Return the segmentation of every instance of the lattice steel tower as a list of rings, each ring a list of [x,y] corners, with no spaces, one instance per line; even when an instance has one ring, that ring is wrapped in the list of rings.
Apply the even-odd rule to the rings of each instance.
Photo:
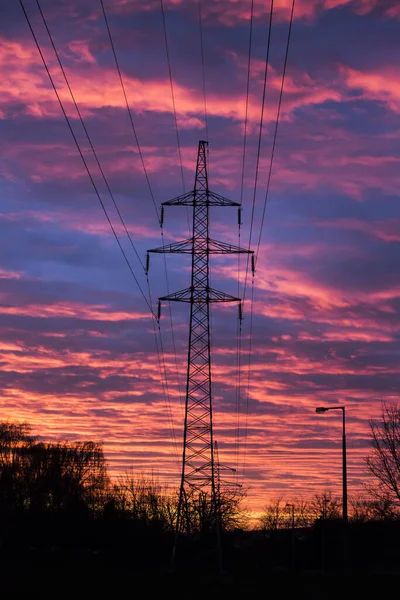
[[[213,417],[210,342],[210,304],[222,302],[240,302],[240,298],[235,297],[210,287],[210,269],[209,258],[211,254],[221,255],[232,254],[252,254],[251,264],[254,271],[254,255],[252,251],[211,239],[209,235],[210,207],[238,207],[238,220],[240,226],[240,204],[229,200],[209,190],[208,184],[206,149],[208,142],[199,141],[194,190],[163,203],[161,210],[161,227],[165,206],[193,206],[192,235],[189,239],[150,250],[153,253],[175,253],[192,255],[191,282],[190,287],[159,298],[159,303],[166,301],[186,302],[190,304],[190,316],[183,444],[182,469],[177,522],[177,532],[183,530],[190,532],[193,525],[188,509],[188,498],[195,499],[197,505],[208,505],[207,524],[200,522],[200,528],[209,526],[216,519],[210,518],[210,513],[216,505],[216,482],[217,478],[213,438]],[[242,307],[239,303],[239,318],[242,319]]]

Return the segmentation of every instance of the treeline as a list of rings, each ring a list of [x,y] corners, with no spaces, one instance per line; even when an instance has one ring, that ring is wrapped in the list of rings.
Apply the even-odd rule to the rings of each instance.
[[[43,442],[34,437],[28,424],[6,422],[0,424],[0,575],[11,589],[22,571],[34,587],[42,587],[41,576],[55,578],[61,569],[64,578],[67,571],[73,577],[88,578],[92,569],[96,577],[111,568],[123,570],[131,569],[140,573],[158,570],[170,561],[176,505],[175,495],[162,488],[152,477],[130,473],[114,482],[109,475],[102,445],[91,441],[75,441]]]
[[[115,481],[109,475],[101,443],[89,441],[57,442],[53,443],[40,441],[32,435],[30,424],[5,422],[0,424],[0,525],[6,523],[42,519],[84,521],[101,523],[113,521],[127,524],[137,530],[171,534],[175,533],[178,507],[178,491],[161,486],[153,476],[130,471]],[[205,495],[187,494],[180,528],[181,532],[215,532],[217,518],[221,532],[245,526],[245,513],[241,509],[242,494],[237,491],[224,490],[218,497],[218,506]]]
[[[130,472],[116,480],[110,477],[101,444],[90,441],[44,442],[33,436],[29,424],[0,422],[0,575],[12,589],[19,572],[28,573],[31,578],[58,572],[62,565],[63,572],[79,573],[92,584],[91,571],[97,578],[103,571],[118,570],[120,576],[133,572],[146,579],[145,573],[169,573],[178,509],[178,492],[161,486],[152,476]],[[287,501],[281,498],[269,503],[253,528],[244,506],[245,494],[237,489],[220,489],[216,504],[204,495],[188,496],[180,526],[181,535],[174,565],[180,565],[187,575],[195,568],[205,573],[220,567],[222,557],[224,569],[234,576],[241,573],[262,583],[265,576],[287,569],[315,570],[354,568],[358,569],[397,568],[400,551],[400,510],[397,484],[400,473],[400,443],[396,442],[394,431],[400,432],[400,413],[388,409],[382,422],[373,424],[372,454],[367,459],[378,482],[366,498],[349,498],[349,526],[343,524],[341,500],[328,493],[317,494],[308,501],[298,498]]]
[[[325,492],[314,494],[310,501],[298,496],[287,501],[282,497],[271,500],[265,507],[255,526],[265,531],[274,531],[278,529],[305,528],[310,528],[320,521],[337,521],[342,519],[342,499],[335,496],[330,492]],[[400,512],[391,501],[380,499],[366,490],[366,494],[351,495],[348,500],[348,518],[350,523],[361,523],[384,520],[391,521],[400,519]]]
[[[141,577],[146,573],[159,573],[170,568],[175,538],[179,496],[178,491],[164,487],[152,475],[129,472],[117,479],[110,478],[101,443],[89,441],[44,442],[32,435],[31,427],[27,423],[0,422],[0,575],[12,587],[22,568],[31,577],[37,577],[44,570],[46,577],[53,577],[61,569],[76,574],[82,567],[86,572],[80,576],[87,579],[92,569],[96,578],[104,571],[116,570],[125,577],[127,572],[134,572]],[[205,561],[206,566],[216,567],[216,526],[218,518],[220,535],[245,526],[245,512],[241,510],[242,493],[224,490],[219,496],[218,506],[205,495],[187,494],[183,516],[180,521],[180,533],[191,533],[182,537],[177,550],[175,563],[185,564],[194,557],[196,566]]]
[[[165,532],[175,532],[178,498],[177,490],[164,488],[151,476],[130,472],[117,480],[112,480],[108,472],[102,445],[93,441],[43,442],[34,436],[28,423],[4,422],[0,424],[0,523],[9,522],[12,515],[72,515],[76,518],[100,519],[113,518],[134,522],[142,527],[152,527]],[[350,496],[348,510],[350,520],[361,522],[373,520],[400,518],[400,410],[398,404],[388,405],[382,404],[381,420],[371,422],[371,452],[366,459],[366,465],[374,477],[364,495]],[[267,531],[285,528],[299,528],[310,527],[319,520],[336,520],[342,517],[342,501],[328,492],[323,492],[306,501],[301,498],[287,499],[279,498],[267,504],[255,527]],[[249,528],[249,519],[244,507],[245,493],[235,488],[221,490],[218,499],[218,521],[222,532]],[[185,517],[181,521],[183,532],[214,531],[216,515],[208,497],[186,497]]]
[[[173,528],[176,500],[153,479],[142,475],[127,474],[117,482],[110,480],[104,455],[102,444],[90,441],[66,441],[53,443],[40,441],[31,434],[31,426],[26,423],[6,423],[0,423],[0,520],[8,519],[13,515],[29,514],[58,516],[71,514],[77,518],[82,517],[95,518],[115,516],[119,518],[124,517],[147,524],[156,524],[162,528],[169,529]]]
[[[101,445],[89,441],[79,442],[59,442],[55,443],[41,442],[31,435],[31,429],[28,424],[10,423],[0,423],[0,512],[3,516],[23,511],[34,513],[41,513],[45,512],[57,514],[64,512],[73,512],[77,514],[90,511],[95,512],[104,502],[109,483],[105,461]]]

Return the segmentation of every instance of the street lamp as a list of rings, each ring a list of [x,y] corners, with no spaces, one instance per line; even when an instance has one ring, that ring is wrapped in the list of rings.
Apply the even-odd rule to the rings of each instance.
[[[345,406],[336,406],[332,407],[316,407],[315,412],[319,414],[324,413],[330,410],[342,410],[342,424],[343,422],[342,431],[342,469],[343,491],[342,505],[343,507],[343,519],[346,524],[348,520],[347,501],[347,471],[346,448],[346,443],[345,420]]]
[[[330,502],[330,499],[326,498],[323,498],[323,502],[322,515],[323,520],[325,521],[327,517],[327,506]]]

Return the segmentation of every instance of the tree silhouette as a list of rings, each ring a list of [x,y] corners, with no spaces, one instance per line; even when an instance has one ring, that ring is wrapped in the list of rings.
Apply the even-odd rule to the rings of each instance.
[[[266,506],[262,514],[259,519],[259,523],[262,529],[265,531],[271,532],[282,528],[286,528],[288,520],[287,518],[286,505],[282,497],[278,498],[270,501]]]
[[[333,496],[331,492],[324,492],[320,494],[317,493],[313,496],[309,504],[309,513],[314,520],[319,520],[341,519],[341,501],[337,498]]]
[[[47,443],[38,441],[31,434],[30,425],[6,422],[0,424],[0,508],[2,513],[23,510],[34,512],[47,512],[58,513],[68,511],[88,510],[95,511],[101,507],[108,485],[108,479],[105,460],[101,444],[87,441]]]
[[[207,533],[215,531],[218,527],[221,533],[244,527],[247,522],[247,515],[242,505],[246,495],[244,489],[227,487],[222,490],[220,489],[216,495],[215,499],[205,492],[200,492],[193,490],[186,491],[182,515],[180,522],[180,532],[189,534],[198,533]]]
[[[136,474],[133,470],[129,470],[112,487],[108,496],[108,505],[107,510],[116,512],[125,517],[142,525],[154,527],[168,531],[173,531],[176,514],[177,503],[168,488],[163,486],[156,480],[152,474],[148,475],[142,473]]]
[[[378,481],[377,485],[369,486],[368,490],[375,499],[375,507],[376,513],[384,517],[399,518],[400,514],[400,407],[397,403],[387,404],[382,402],[381,417],[379,421],[374,420],[370,421],[372,452],[366,459],[366,463],[370,471]]]

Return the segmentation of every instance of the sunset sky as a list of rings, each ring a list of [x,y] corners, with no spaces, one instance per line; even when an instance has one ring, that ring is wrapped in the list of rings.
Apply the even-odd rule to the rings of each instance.
[[[237,480],[248,489],[248,506],[257,512],[271,499],[281,496],[287,501],[325,491],[341,494],[341,412],[315,415],[315,406],[346,405],[349,496],[362,492],[367,476],[363,460],[369,452],[369,419],[379,417],[381,401],[397,401],[399,384],[400,240],[400,5],[397,0],[296,0],[277,139],[264,222],[261,227],[292,1],[275,0],[257,189],[253,195],[271,3],[255,0],[254,5],[242,224],[239,240],[236,209],[214,209],[211,215],[211,236],[247,248],[252,229],[251,248],[257,252],[253,309],[251,305],[251,276],[247,281],[242,334],[238,343],[238,307],[218,304],[212,311],[214,422],[221,463],[237,469]],[[43,439],[91,439],[102,442],[112,475],[122,475],[129,467],[153,474],[175,487],[179,484],[189,312],[186,304],[163,305],[160,340],[154,333],[154,320],[116,242],[67,125],[19,2],[0,3],[0,202],[0,391],[1,420],[26,420]],[[148,249],[188,237],[188,215],[185,208],[166,207],[163,240],[156,215],[161,203],[193,187],[198,141],[209,139],[209,180],[211,189],[239,203],[241,188],[251,6],[251,0],[201,0],[201,30],[198,0],[163,0],[182,166],[179,155],[160,0],[103,0],[146,172],[141,161],[112,52],[100,0],[40,0],[41,7],[99,161],[143,264]],[[125,233],[72,102],[35,0],[24,0],[25,8],[97,188],[145,296],[149,294],[144,270]],[[189,286],[189,257],[151,255],[149,282],[154,311],[157,297]],[[233,295],[243,295],[247,261],[231,257],[212,258],[211,285]],[[240,412],[237,416],[237,388],[240,381]],[[204,82],[201,55],[200,30],[203,44]],[[241,347],[239,376],[237,347]]]

